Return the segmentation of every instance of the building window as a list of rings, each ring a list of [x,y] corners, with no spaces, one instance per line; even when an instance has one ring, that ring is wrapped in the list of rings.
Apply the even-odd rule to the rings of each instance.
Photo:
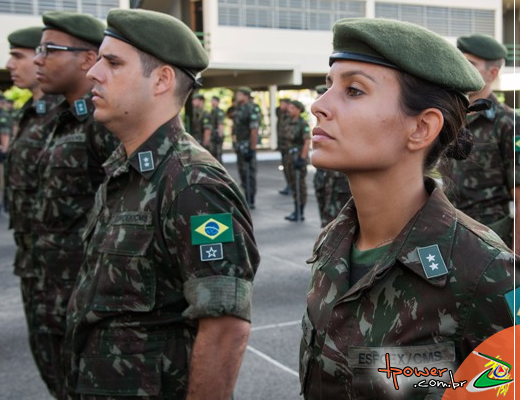
[[[341,18],[354,17],[365,17],[365,1],[323,0],[218,0],[218,20],[220,26],[234,26],[279,29],[308,30],[330,30],[334,22]]]
[[[119,0],[0,0],[0,13],[22,14],[33,15],[40,15],[47,11],[66,11],[86,13],[105,20],[107,14],[110,9],[119,7]]]
[[[471,34],[476,32],[493,36],[495,35],[495,10],[480,10],[461,8],[409,5],[393,3],[376,3],[375,8],[375,17],[395,19],[415,23],[423,26],[443,36],[457,37],[463,35]]]

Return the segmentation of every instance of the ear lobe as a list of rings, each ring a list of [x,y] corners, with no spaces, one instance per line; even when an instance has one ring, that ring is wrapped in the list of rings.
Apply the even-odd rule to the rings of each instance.
[[[441,111],[435,108],[431,108],[425,110],[417,116],[417,123],[416,128],[409,137],[408,147],[411,151],[415,151],[427,148],[433,143],[438,136],[444,124],[444,118]]]

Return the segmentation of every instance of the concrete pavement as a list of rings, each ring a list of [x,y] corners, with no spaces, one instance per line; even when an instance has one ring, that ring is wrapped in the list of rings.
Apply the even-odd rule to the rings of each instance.
[[[256,209],[252,211],[256,237],[262,259],[254,284],[253,319],[251,336],[235,391],[235,400],[300,400],[298,377],[298,352],[301,328],[300,320],[305,308],[305,296],[311,270],[304,262],[311,254],[313,244],[320,231],[317,207],[312,185],[313,171],[311,166],[307,177],[308,191],[308,204],[305,211],[305,222],[293,223],[284,220],[284,216],[293,211],[292,197],[279,195],[278,191],[284,187],[283,175],[279,170],[279,158],[277,153],[259,153],[258,192],[256,202]],[[11,233],[7,229],[7,218],[2,214],[0,223],[0,398],[4,400],[50,400],[51,398],[39,377],[28,347],[25,322],[19,293],[19,279],[12,274],[12,261],[14,254],[14,244]],[[234,178],[238,179],[233,156],[228,154],[224,159],[224,164]]]

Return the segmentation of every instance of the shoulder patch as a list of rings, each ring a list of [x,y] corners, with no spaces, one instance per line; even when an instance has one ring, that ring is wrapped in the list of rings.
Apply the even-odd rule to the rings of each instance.
[[[232,217],[231,213],[223,213],[221,214],[211,214],[192,216],[190,217],[191,235],[191,245],[208,244],[230,242],[234,242],[233,232]]]

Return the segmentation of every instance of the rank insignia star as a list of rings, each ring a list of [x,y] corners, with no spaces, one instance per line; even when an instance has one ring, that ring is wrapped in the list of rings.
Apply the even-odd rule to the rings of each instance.
[[[75,110],[77,115],[79,116],[86,115],[88,112],[87,106],[85,100],[83,99],[79,99],[81,100],[76,100],[74,103]]]
[[[139,164],[140,172],[145,172],[154,170],[154,164],[153,155],[151,151],[147,151],[143,152],[139,152],[138,155]]]
[[[222,260],[223,258],[223,252],[222,243],[214,243],[216,244],[211,244],[201,245],[200,248],[201,261],[209,261]]]
[[[427,278],[430,279],[445,275],[448,271],[437,244],[425,247],[417,248],[418,255],[424,271]]]

